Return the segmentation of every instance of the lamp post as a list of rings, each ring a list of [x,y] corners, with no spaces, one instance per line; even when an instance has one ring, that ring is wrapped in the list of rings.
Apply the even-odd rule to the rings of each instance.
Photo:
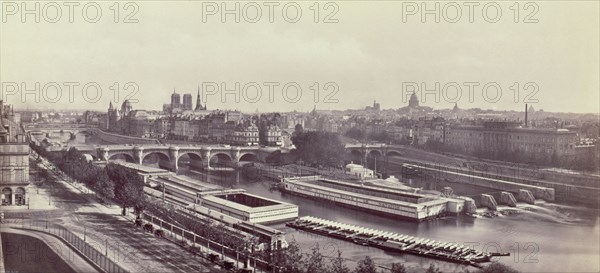
[[[389,168],[388,163],[388,155],[387,157],[388,149],[389,149],[387,145],[383,144],[382,143],[383,147],[383,154],[385,161],[385,168],[384,166],[385,175],[387,175],[387,172]],[[383,172],[382,175],[382,179],[384,175],[384,173]]]
[[[224,232],[225,231],[221,230],[220,235],[221,242],[219,243],[221,243],[222,257],[221,257],[223,261],[225,259],[224,254]],[[222,226],[223,224],[223,215],[220,216],[221,224]]]
[[[211,211],[209,208],[208,212],[207,227],[207,233],[206,237],[207,243],[207,248],[210,253],[210,235],[212,227],[211,226]]]

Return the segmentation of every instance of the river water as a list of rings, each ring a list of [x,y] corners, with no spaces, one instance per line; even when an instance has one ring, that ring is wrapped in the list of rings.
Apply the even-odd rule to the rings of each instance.
[[[70,139],[71,136],[69,132],[53,132],[49,138],[46,137],[46,135],[32,135],[36,140],[40,142],[46,138],[51,142],[60,143],[64,145],[66,144],[75,145],[87,144],[91,145],[102,144],[111,144],[109,143],[105,143],[101,140],[90,134],[82,134],[80,133],[75,135],[75,139]]]
[[[271,181],[256,181],[246,178],[243,171],[231,174],[200,174],[181,171],[188,176],[230,188],[244,188],[250,193],[298,205],[300,217],[308,215],[345,223],[442,241],[462,243],[487,252],[509,252],[511,256],[493,258],[523,272],[598,272],[600,268],[598,257],[600,257],[600,228],[598,211],[587,208],[555,204],[539,201],[534,205],[520,203],[516,209],[500,206],[499,211],[513,209],[519,213],[491,218],[482,217],[474,218],[466,216],[450,217],[419,223],[393,219],[336,205],[329,202],[315,200],[270,190]],[[307,254],[317,242],[324,255],[334,256],[339,248],[347,260],[349,266],[353,266],[353,262],[367,255],[371,256],[378,265],[388,266],[395,262],[401,262],[414,270],[424,270],[431,262],[445,272],[459,272],[468,267],[416,256],[389,252],[348,242],[289,228],[283,224],[271,225],[286,232],[288,241],[296,240]],[[436,183],[417,181],[409,181],[412,185],[434,190],[446,186],[452,186],[456,194],[467,195],[486,192],[485,188],[475,188],[469,185]],[[488,209],[478,209],[483,212]]]
[[[464,216],[450,217],[419,223],[393,219],[336,205],[332,203],[305,198],[270,190],[271,181],[248,179],[247,172],[198,174],[181,169],[182,174],[229,188],[242,188],[253,194],[298,205],[300,217],[308,215],[335,221],[377,229],[442,241],[466,244],[483,251],[492,252],[509,252],[511,256],[493,258],[498,261],[524,272],[600,272],[600,221],[599,211],[594,209],[536,201],[536,205],[520,204],[515,210],[519,213],[491,218],[482,217],[474,218]],[[339,249],[350,267],[354,267],[354,262],[368,255],[372,257],[378,265],[387,266],[395,262],[404,263],[411,271],[422,271],[432,263],[445,272],[459,272],[465,269],[474,270],[464,266],[406,254],[394,253],[289,228],[282,224],[271,225],[285,232],[288,241],[296,240],[305,253],[310,253],[310,249],[318,243],[322,254],[333,257]],[[471,196],[492,190],[467,185],[417,179],[406,182],[412,186],[433,190],[438,190],[446,186],[452,186],[455,194]],[[77,135],[76,140],[67,142],[81,144],[103,144],[92,136]],[[500,206],[499,210],[515,209]]]

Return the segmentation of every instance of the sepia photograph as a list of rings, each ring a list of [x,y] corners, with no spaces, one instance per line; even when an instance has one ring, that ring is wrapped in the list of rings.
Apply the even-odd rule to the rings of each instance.
[[[202,1],[198,0],[0,0],[0,273],[187,273],[191,272],[286,273],[600,273],[600,0],[432,0],[412,1],[390,0],[243,0]]]

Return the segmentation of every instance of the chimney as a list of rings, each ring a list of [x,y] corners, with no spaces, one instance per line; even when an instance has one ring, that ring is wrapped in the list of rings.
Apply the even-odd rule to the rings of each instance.
[[[527,129],[528,125],[528,106],[529,105],[525,104],[525,126]]]

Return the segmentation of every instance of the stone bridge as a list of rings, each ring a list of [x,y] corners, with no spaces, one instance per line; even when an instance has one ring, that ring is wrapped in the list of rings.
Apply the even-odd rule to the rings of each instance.
[[[83,134],[88,134],[93,132],[93,129],[75,129],[51,130],[45,129],[47,130],[33,130],[26,132],[30,135],[29,136],[38,134],[50,138],[54,136],[56,134],[61,134],[68,133],[71,138],[73,138],[78,134],[82,133]]]
[[[48,123],[29,123],[22,126],[31,138],[31,135],[40,134],[44,135],[46,137],[52,137],[53,134],[60,133],[69,133],[71,138],[80,133],[88,133],[92,132],[96,129],[94,125],[80,124],[70,124]]]
[[[407,150],[404,146],[398,145],[376,144],[346,144],[345,148],[347,152],[354,156],[359,156],[362,158],[372,157],[373,158],[377,157],[394,156],[401,156],[406,154]]]
[[[239,162],[245,161],[264,162],[267,156],[279,150],[277,147],[260,147],[256,146],[246,147],[241,147],[225,145],[165,145],[157,144],[155,145],[99,145],[95,146],[83,145],[79,145],[71,146],[86,154],[88,154],[99,160],[107,161],[119,159],[138,164],[142,164],[153,159],[158,161],[158,165],[162,168],[174,171],[178,171],[181,158],[188,162],[190,168],[199,169],[213,169],[216,167],[233,167],[237,166]]]

